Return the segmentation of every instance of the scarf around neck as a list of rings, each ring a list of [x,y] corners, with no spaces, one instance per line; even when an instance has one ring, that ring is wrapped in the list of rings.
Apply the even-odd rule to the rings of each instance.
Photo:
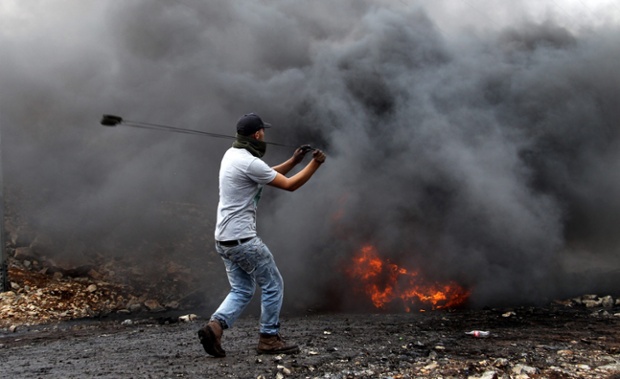
[[[254,157],[262,158],[266,152],[267,145],[264,141],[260,141],[250,137],[241,135],[237,133],[236,136],[236,140],[233,142],[232,147],[237,148],[242,148],[248,150]]]

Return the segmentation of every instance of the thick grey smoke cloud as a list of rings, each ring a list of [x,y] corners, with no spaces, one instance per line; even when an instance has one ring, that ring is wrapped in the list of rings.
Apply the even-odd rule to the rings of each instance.
[[[288,144],[311,143],[324,148],[330,159],[312,181],[293,195],[268,189],[261,205],[259,231],[275,253],[295,302],[332,307],[354,297],[342,270],[358,248],[370,242],[391,262],[421,269],[434,281],[455,280],[472,289],[472,305],[545,301],[552,297],[617,288],[620,204],[616,194],[620,189],[618,135],[620,77],[616,68],[620,55],[617,24],[603,22],[576,31],[548,12],[544,18],[531,17],[531,11],[513,9],[507,14],[519,14],[518,22],[503,13],[483,29],[462,26],[449,11],[450,2],[433,2],[431,9],[400,2],[342,1],[337,3],[272,1],[271,2],[132,1],[120,3],[68,1],[51,4],[19,5],[21,11],[5,10],[0,41],[5,58],[0,72],[3,163],[8,210],[56,240],[55,254],[73,258],[123,253],[154,254],[152,245],[168,254],[171,238],[212,238],[219,161],[229,142],[124,128],[108,129],[97,125],[102,113],[116,113],[128,119],[233,134],[234,121],[242,114],[253,110],[275,125],[267,139]],[[196,226],[196,219],[164,212],[171,205],[190,205],[204,223]],[[195,258],[214,253],[208,242],[173,252]],[[265,160],[274,164],[288,157],[291,151],[270,146]],[[471,19],[493,18],[471,7]]]

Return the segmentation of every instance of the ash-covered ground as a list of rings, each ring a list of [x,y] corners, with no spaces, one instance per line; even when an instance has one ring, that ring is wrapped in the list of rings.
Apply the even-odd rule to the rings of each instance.
[[[198,341],[196,332],[205,320],[179,322],[176,314],[168,313],[153,317],[114,318],[54,323],[42,326],[18,327],[11,332],[4,329],[0,335],[0,369],[5,377],[24,378],[81,378],[88,377],[113,378],[436,378],[620,378],[620,319],[618,306],[607,308],[571,304],[555,303],[546,307],[502,309],[440,311],[394,314],[327,314],[283,315],[283,332],[285,337],[300,344],[301,353],[288,356],[257,355],[254,350],[257,340],[257,315],[249,314],[241,319],[235,327],[225,332],[223,344],[228,356],[220,359],[207,356]],[[475,329],[491,332],[487,338],[477,338],[465,333]]]

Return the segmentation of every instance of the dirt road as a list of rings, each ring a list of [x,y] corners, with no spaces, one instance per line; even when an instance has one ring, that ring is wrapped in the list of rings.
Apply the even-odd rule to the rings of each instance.
[[[228,355],[220,359],[207,357],[198,341],[196,332],[205,320],[178,323],[176,316],[143,319],[64,322],[48,326],[20,327],[12,332],[5,330],[0,334],[0,370],[5,378],[278,378],[610,378],[620,378],[620,317],[613,315],[619,309],[597,310],[559,306],[539,308],[522,308],[510,310],[478,310],[440,311],[406,314],[313,314],[283,317],[283,333],[285,337],[300,344],[302,353],[290,356],[272,356],[258,355],[253,351],[257,340],[257,320],[255,314],[242,318],[234,328],[225,332],[223,343]],[[474,329],[490,331],[488,338],[476,338],[464,333]]]

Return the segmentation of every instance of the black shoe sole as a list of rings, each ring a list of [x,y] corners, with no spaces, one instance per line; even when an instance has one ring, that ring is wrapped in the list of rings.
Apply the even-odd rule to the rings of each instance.
[[[225,351],[221,347],[216,344],[216,340],[215,335],[212,330],[209,326],[206,327],[198,331],[198,336],[201,343],[206,353],[215,357],[225,357],[226,355]]]

